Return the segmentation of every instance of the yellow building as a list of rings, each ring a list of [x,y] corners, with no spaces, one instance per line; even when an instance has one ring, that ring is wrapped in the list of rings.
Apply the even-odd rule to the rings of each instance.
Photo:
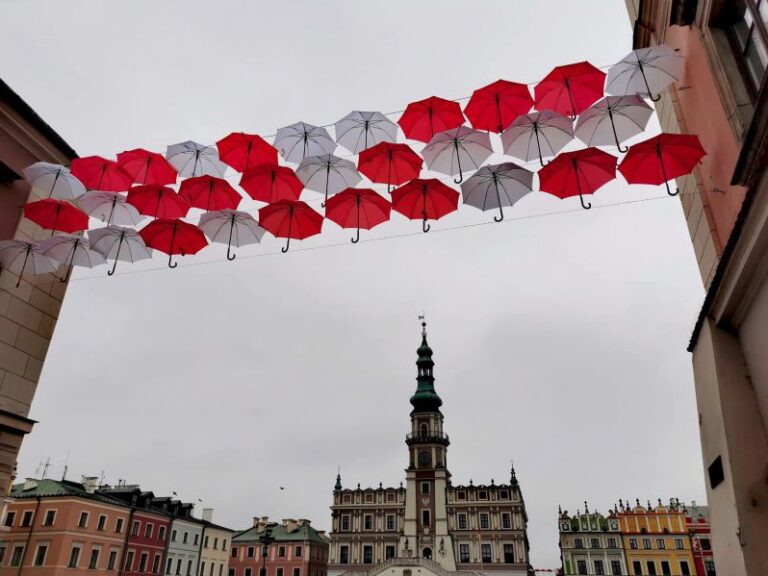
[[[234,531],[212,523],[213,509],[205,508],[202,515],[203,531],[202,539],[200,543],[200,550],[199,567],[197,571],[198,576],[229,576],[229,560],[231,552],[231,542]]]
[[[638,499],[634,507],[621,501],[618,515],[626,557],[628,573],[632,575],[648,575],[697,576],[686,523],[684,508],[676,501],[671,501],[667,507],[659,501],[655,509],[648,503],[647,507],[641,506]]]

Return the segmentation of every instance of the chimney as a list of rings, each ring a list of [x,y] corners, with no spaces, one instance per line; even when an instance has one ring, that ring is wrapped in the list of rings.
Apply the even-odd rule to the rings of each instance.
[[[299,518],[301,519],[298,519],[298,525],[301,526],[310,526],[311,524],[311,520],[303,518]]]
[[[38,484],[38,480],[31,478],[26,478],[24,483],[23,488],[24,491],[31,490],[36,488]]]
[[[255,516],[253,518],[253,525],[256,529],[256,532],[259,533],[263,532],[266,528],[269,518],[268,516],[261,517]]]
[[[285,529],[287,533],[293,533],[298,529],[299,525],[296,520],[292,519],[283,519],[282,524]]]
[[[84,490],[89,494],[94,494],[98,486],[98,477],[83,477],[82,482]]]
[[[212,522],[213,513],[214,509],[212,508],[204,508],[202,514],[202,519],[207,522]]]

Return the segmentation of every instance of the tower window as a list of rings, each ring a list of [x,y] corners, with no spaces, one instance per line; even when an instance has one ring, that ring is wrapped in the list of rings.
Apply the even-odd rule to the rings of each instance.
[[[341,530],[344,531],[349,531],[350,529],[350,516],[348,515],[342,515],[341,520]]]
[[[422,482],[421,485],[421,494],[429,494],[430,492],[430,483],[428,482]]]
[[[430,511],[428,510],[423,510],[422,513],[422,525],[425,526],[430,526]]]
[[[425,423],[421,423],[419,428],[420,434],[421,437],[425,437],[428,436],[428,425]]]

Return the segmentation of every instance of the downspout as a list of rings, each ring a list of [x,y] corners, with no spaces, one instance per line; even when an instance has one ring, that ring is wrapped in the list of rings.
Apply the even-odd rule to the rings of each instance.
[[[34,528],[34,524],[37,519],[38,512],[41,502],[41,496],[37,495],[36,498],[37,502],[34,511],[29,530],[22,555],[21,561],[18,569],[17,574],[20,576],[22,573],[23,566],[24,564]]]
[[[202,576],[200,573],[201,558],[204,539],[207,526],[208,525],[204,524],[200,539],[198,553],[198,559],[196,569],[195,576]]]
[[[124,540],[124,544],[120,560],[120,564],[119,569],[118,576],[122,576],[124,572],[125,560],[127,553],[128,545],[128,541],[131,529],[132,522],[135,510],[136,509],[132,507],[130,511],[126,528],[126,532]]]

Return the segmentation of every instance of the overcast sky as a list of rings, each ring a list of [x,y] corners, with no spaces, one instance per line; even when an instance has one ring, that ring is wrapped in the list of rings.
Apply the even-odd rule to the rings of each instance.
[[[603,512],[620,498],[705,500],[690,356],[685,349],[703,294],[680,204],[656,187],[628,187],[620,178],[595,195],[591,212],[541,193],[519,202],[503,223],[438,232],[442,229],[489,221],[492,216],[467,207],[433,226],[433,232],[395,238],[421,229],[400,216],[368,237],[388,240],[348,245],[349,233],[329,224],[323,235],[295,247],[341,246],[279,254],[280,240],[242,249],[231,264],[219,245],[168,270],[160,254],[145,273],[121,262],[114,278],[102,269],[74,274],[30,416],[40,421],[22,447],[18,477],[34,476],[40,462],[51,457],[49,476],[60,477],[67,453],[71,478],[102,474],[110,484],[120,479],[215,508],[214,521],[236,528],[246,528],[254,515],[311,518],[317,527],[329,528],[333,482],[339,465],[345,486],[399,485],[407,465],[408,399],[415,387],[418,314],[426,310],[450,445],[449,466],[455,483],[508,481],[510,460],[514,460],[528,510],[532,563],[538,567],[559,567],[556,516],[558,503],[572,512],[586,501]],[[278,2],[31,2],[0,2],[0,75],[82,155],[110,155],[139,146],[164,151],[165,145],[189,139],[211,144],[233,130],[268,134],[293,121],[330,124],[353,109],[393,111],[432,94],[457,99],[498,78],[534,83],[554,66],[587,59],[600,67],[616,62],[631,49],[631,30],[623,0],[500,1]]]

